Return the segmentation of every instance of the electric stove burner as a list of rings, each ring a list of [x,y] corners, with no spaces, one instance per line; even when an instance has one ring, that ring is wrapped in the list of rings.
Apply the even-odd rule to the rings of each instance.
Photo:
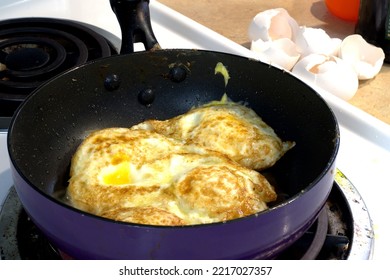
[[[85,25],[73,21],[48,18],[18,18],[0,22],[0,117],[11,117],[18,106],[26,97],[30,93],[39,86],[51,78],[70,68],[98,58],[109,56],[118,53],[108,40],[96,32]]]
[[[339,171],[330,195],[317,220],[301,238],[278,256],[277,259],[289,260],[304,259],[302,260],[318,259],[322,260],[371,259],[373,247],[373,231],[371,221],[364,203],[354,187]],[[0,214],[0,251],[1,259],[61,259],[67,256],[54,248],[30,219],[22,207],[14,188],[11,188]]]

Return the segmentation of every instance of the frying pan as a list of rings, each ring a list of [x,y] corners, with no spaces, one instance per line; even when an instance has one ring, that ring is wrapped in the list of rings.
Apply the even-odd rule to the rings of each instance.
[[[255,60],[219,52],[192,50],[158,50],[158,44],[150,27],[148,1],[110,1],[121,25],[123,36],[122,54],[97,60],[63,73],[41,86],[25,100],[13,117],[8,132],[8,147],[15,188],[23,206],[35,224],[59,250],[76,259],[247,259],[251,258],[266,259],[273,258],[299,238],[313,223],[324,205],[332,186],[339,143],[338,124],[330,108],[314,90],[288,73]],[[264,174],[275,186],[279,194],[279,201],[263,212],[223,223],[175,227],[142,225],[113,221],[80,211],[67,204],[63,197],[66,191],[70,161],[76,149],[89,132],[108,127],[127,127],[151,118],[166,119],[186,112],[191,108],[219,98],[226,92],[233,101],[244,102],[266,121],[283,140],[296,141],[296,146]],[[231,78],[226,88],[222,76],[213,74],[217,62],[221,62],[228,68]],[[132,40],[141,40],[148,51],[126,54],[132,51]]]

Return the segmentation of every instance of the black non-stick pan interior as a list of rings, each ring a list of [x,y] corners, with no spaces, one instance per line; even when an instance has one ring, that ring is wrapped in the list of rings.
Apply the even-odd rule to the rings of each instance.
[[[262,63],[233,55],[206,51],[182,50],[161,50],[116,56],[94,62],[62,74],[35,91],[22,105],[14,117],[19,120],[11,125],[8,137],[12,158],[28,182],[49,196],[63,194],[67,186],[68,174],[71,157],[80,143],[91,131],[108,127],[129,127],[147,119],[166,119],[186,112],[191,108],[213,100],[219,100],[226,91],[229,98],[236,102],[241,102],[255,110],[276,132],[284,140],[296,141],[296,146],[290,151],[272,168],[264,172],[281,191],[290,197],[310,186],[327,167],[336,155],[338,133],[336,120],[326,104],[314,91],[290,74]],[[217,62],[221,62],[227,67],[231,77],[226,88],[222,76],[213,74]],[[178,66],[180,71],[179,78],[172,74]]]

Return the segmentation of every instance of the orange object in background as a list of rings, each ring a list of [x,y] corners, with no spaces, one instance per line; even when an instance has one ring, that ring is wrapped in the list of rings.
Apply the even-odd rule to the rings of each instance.
[[[358,18],[359,8],[360,4],[360,0],[325,0],[326,5],[329,11],[336,16],[344,20],[352,21],[356,22]]]

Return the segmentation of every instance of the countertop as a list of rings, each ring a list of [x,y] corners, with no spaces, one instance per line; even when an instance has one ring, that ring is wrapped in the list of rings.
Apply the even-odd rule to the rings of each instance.
[[[293,18],[297,21],[299,25],[324,29],[331,37],[342,39],[349,35],[354,33],[354,23],[339,19],[331,14],[327,9],[323,0],[278,0],[270,1],[248,0],[228,0],[222,1],[200,0],[193,1],[171,0],[157,0],[161,3],[213,30],[233,41],[239,44],[249,48],[250,44],[247,33],[249,25],[255,15],[260,12],[269,9],[282,7],[286,9]],[[390,64],[384,64],[380,72],[375,78],[365,81],[360,81],[358,92],[349,102],[353,105],[357,107],[390,125],[390,91],[389,87],[390,75]]]

